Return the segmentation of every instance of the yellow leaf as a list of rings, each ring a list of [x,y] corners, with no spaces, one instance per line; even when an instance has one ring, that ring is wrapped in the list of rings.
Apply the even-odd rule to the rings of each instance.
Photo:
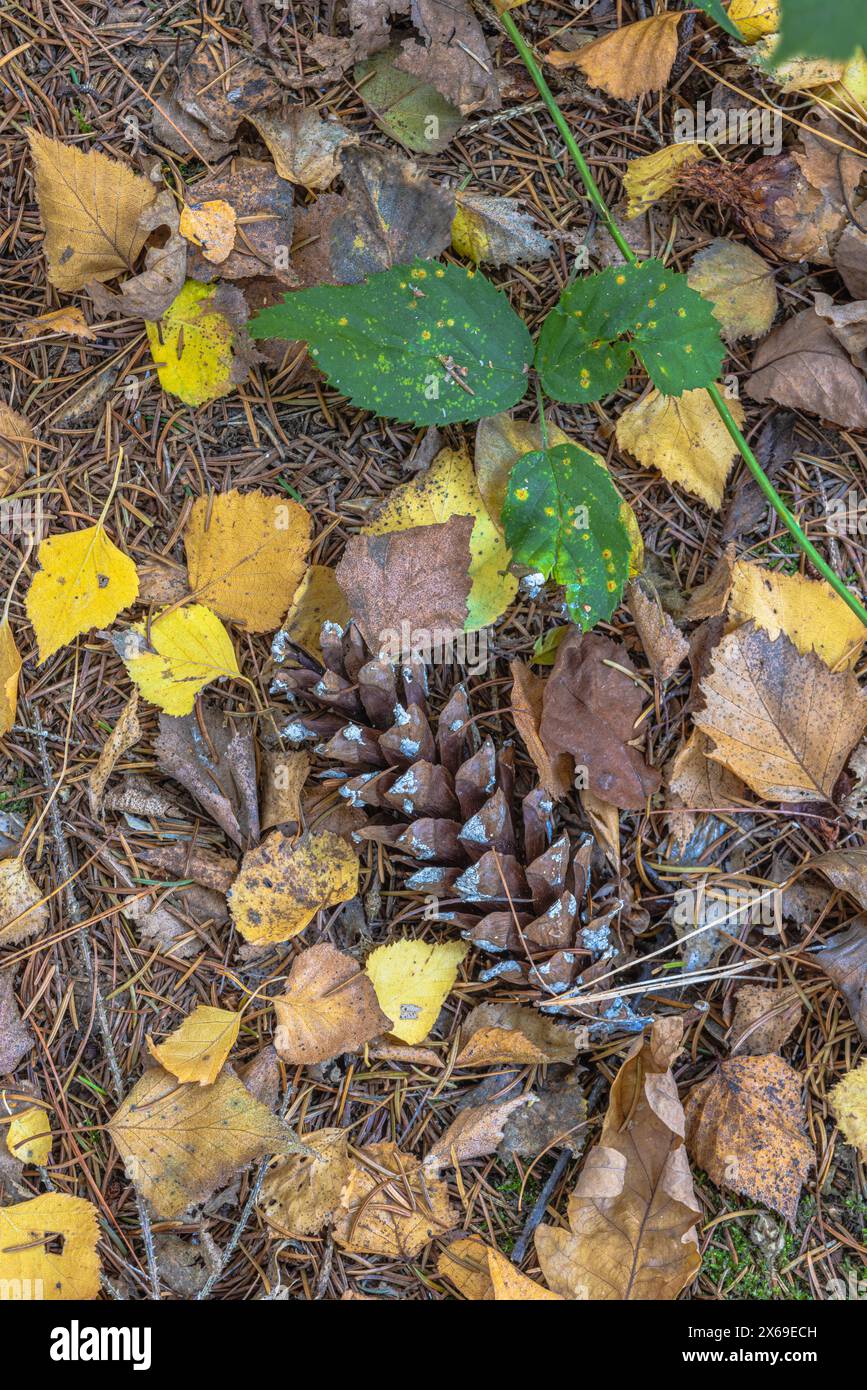
[[[7,1128],[6,1135],[7,1148],[12,1155],[22,1162],[41,1166],[47,1164],[51,1153],[52,1139],[46,1111],[38,1106],[30,1106],[14,1115]]]
[[[82,309],[76,306],[72,306],[52,311],[29,319],[21,326],[22,339],[26,341],[48,334],[58,334],[77,337],[87,340],[92,340],[97,336],[94,329],[86,322]]]
[[[277,1022],[273,1043],[279,1055],[293,1065],[303,1065],[330,1060],[339,1054],[357,1051],[367,1042],[390,1029],[391,1021],[379,1007],[374,986],[352,957],[323,942],[304,951],[297,957],[288,976],[286,993],[273,999]]]
[[[641,400],[628,407],[617,420],[616,437],[619,446],[634,456],[642,465],[658,469],[669,482],[678,484],[717,511],[721,507],[725,483],[738,451],[705,390],[686,390],[680,397],[666,396],[654,389]],[[738,425],[742,424],[744,416],[740,402],[732,399],[728,405]]]
[[[854,667],[867,636],[864,625],[825,581],[809,578],[799,573],[791,574],[769,570],[746,561],[738,561],[733,568],[733,583],[729,600],[728,619],[731,625],[752,620],[774,639],[783,631],[800,653],[815,651],[830,668]]]
[[[339,1203],[341,1192],[350,1175],[353,1165],[348,1153],[349,1133],[346,1129],[325,1128],[302,1137],[308,1153],[291,1154],[273,1161],[265,1178],[258,1204],[267,1222],[282,1235],[314,1235],[330,1220]]]
[[[284,632],[286,640],[293,642],[312,655],[321,660],[320,634],[324,622],[331,622],[342,628],[349,622],[350,610],[346,598],[337,581],[335,571],[331,566],[310,565],[296,590],[281,630],[280,643]]]
[[[864,1058],[858,1067],[848,1072],[841,1081],[832,1091],[830,1097],[831,1107],[839,1123],[845,1138],[858,1149],[862,1160],[867,1161],[867,1058]]]
[[[0,737],[9,732],[14,724],[16,716],[18,683],[22,662],[7,618],[0,620]]]
[[[79,635],[95,627],[108,627],[122,609],[133,603],[138,594],[138,579],[134,562],[112,543],[101,524],[83,530],[51,536],[41,543],[37,556],[41,569],[35,574],[26,598],[26,611],[36,633],[40,663]]]
[[[26,868],[21,857],[0,860],[0,947],[14,945],[41,933],[48,924],[48,909],[41,892]]]
[[[648,92],[661,89],[666,85],[677,53],[678,41],[677,29],[682,13],[668,12],[625,25],[572,51],[553,50],[546,55],[548,63],[557,68],[579,67],[592,86],[601,88],[610,96],[623,100],[631,100]]]
[[[121,163],[95,150],[85,153],[73,145],[28,130],[35,172],[37,198],[46,233],[44,249],[48,262],[48,281],[65,291],[81,290],[90,281],[104,282],[132,269],[149,233],[140,226],[140,218],[157,194],[154,184]]]
[[[543,448],[538,424],[523,420],[514,420],[507,411],[497,415],[481,420],[477,428],[474,463],[478,488],[492,520],[499,528],[509,475],[516,461],[528,452],[536,452]],[[621,500],[620,515],[631,542],[629,577],[639,574],[644,566],[643,542],[634,512],[626,500]],[[555,447],[575,442],[554,424],[548,424],[548,447]],[[602,456],[587,449],[595,463],[607,471],[607,464]]]
[[[310,544],[311,518],[306,509],[290,499],[257,491],[245,495],[234,489],[211,498],[200,498],[194,503],[184,535],[190,585],[196,598],[223,618],[257,632],[271,631],[280,625],[305,570],[305,557]]]
[[[415,1257],[433,1237],[441,1237],[456,1224],[457,1213],[449,1204],[447,1184],[427,1174],[422,1176],[418,1159],[399,1151],[394,1143],[383,1141],[358,1150],[358,1157],[342,1190],[334,1224],[334,1239],[347,1250],[405,1259]]]
[[[231,914],[236,927],[247,941],[258,944],[283,942],[293,938],[309,924],[319,910],[347,901],[356,894],[358,886],[359,860],[345,840],[331,832],[312,832],[296,843],[276,829],[244,856],[240,871],[228,895]]]
[[[507,1257],[493,1247],[488,1252],[488,1264],[495,1301],[563,1301],[562,1296],[547,1289],[521,1272]]]
[[[182,716],[192,712],[197,692],[213,681],[226,677],[239,677],[240,673],[229,634],[216,616],[205,606],[193,604],[181,609],[170,609],[152,619],[149,628],[145,623],[135,624],[129,631],[112,638],[130,676],[144,697],[171,715]]]
[[[16,489],[25,476],[31,446],[36,442],[29,421],[23,416],[14,411],[4,402],[0,401],[0,497],[4,496]]]
[[[0,1284],[22,1288],[21,1297],[47,1301],[92,1300],[98,1297],[100,1289],[100,1261],[95,1247],[100,1234],[95,1206],[84,1199],[60,1193],[49,1193],[24,1202],[0,1208]],[[62,1240],[62,1250],[56,1252],[59,1236]]]
[[[576,1038],[574,1032],[532,1008],[505,1002],[479,1005],[472,1009],[461,1028],[461,1047],[455,1066],[486,1066],[503,1063],[532,1064],[551,1062],[575,1062]]]
[[[204,1200],[236,1172],[268,1154],[287,1152],[298,1145],[285,1125],[260,1103],[231,1071],[222,1071],[211,1086],[180,1084],[174,1076],[160,1067],[152,1067],[142,1076],[109,1123],[109,1131],[124,1162],[127,1175],[162,1220],[176,1217],[194,1202]]]
[[[470,569],[471,586],[465,630],[473,631],[493,623],[511,602],[517,590],[517,581],[508,571],[511,554],[488,512],[477,486],[472,463],[467,450],[442,449],[427,471],[419,474],[409,483],[392,491],[385,506],[362,534],[377,536],[448,521],[451,517],[472,515],[475,519],[470,539],[471,560]]]
[[[675,187],[680,169],[686,164],[702,160],[704,156],[697,143],[691,142],[677,142],[647,156],[642,156],[629,161],[623,179],[627,200],[626,218],[631,220],[640,216]]]
[[[757,253],[745,245],[718,238],[695,256],[688,274],[688,283],[712,304],[714,315],[720,323],[727,342],[732,343],[743,337],[757,338],[763,336],[770,328],[777,311],[778,301],[772,268]]]
[[[237,1039],[241,1021],[241,1014],[230,1010],[198,1004],[195,1009],[165,1041],[157,1046],[148,1035],[146,1041],[149,1052],[166,1070],[172,1072],[181,1082],[196,1082],[200,1085],[210,1085],[215,1081]]]
[[[244,304],[239,291],[227,285],[208,285],[189,279],[158,323],[146,322],[145,327],[162,388],[190,406],[198,406],[227,394],[246,378],[252,358],[246,339],[240,339],[238,333],[244,321]]]
[[[779,30],[780,16],[780,0],[731,0],[728,9],[729,18],[736,24],[746,42],[750,45],[767,34],[775,34]]]
[[[498,1250],[487,1245],[478,1236],[455,1240],[441,1254],[437,1265],[439,1273],[450,1280],[468,1301],[563,1301],[561,1295],[553,1293],[524,1274]]]
[[[375,949],[367,959],[366,972],[373,983],[380,1006],[391,1021],[391,1033],[406,1044],[418,1044],[427,1037],[437,1018],[443,1002],[456,981],[458,967],[470,948],[462,942],[449,942],[432,945],[422,941],[400,940]]]
[[[226,200],[218,199],[183,206],[179,218],[179,229],[180,235],[201,249],[205,258],[217,265],[226,259],[234,247],[236,231],[236,211]]]

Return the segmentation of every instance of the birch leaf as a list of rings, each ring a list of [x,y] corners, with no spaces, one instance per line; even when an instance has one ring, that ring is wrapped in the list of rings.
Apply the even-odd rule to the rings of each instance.
[[[44,931],[49,921],[47,904],[43,900],[43,895],[19,856],[0,860],[0,946],[4,947],[20,943]]]
[[[35,630],[41,663],[79,635],[93,628],[110,626],[121,610],[133,603],[138,595],[138,579],[135,565],[108,537],[102,525],[49,537],[40,544],[37,556],[41,569],[34,575],[26,599],[26,612]]]
[[[770,570],[746,561],[737,561],[732,568],[732,584],[727,615],[730,623],[752,622],[766,631],[771,641],[783,632],[802,655],[814,651],[830,668],[853,667],[867,638],[867,629],[827,582],[802,575]]]
[[[678,43],[677,29],[682,13],[668,12],[625,25],[577,49],[568,51],[554,50],[547,55],[548,63],[557,68],[578,67],[592,87],[601,88],[610,96],[627,101],[666,86],[677,53]]]
[[[175,299],[158,322],[146,322],[145,327],[161,386],[186,404],[198,406],[230,393],[247,375],[255,356],[250,350],[244,328],[247,312],[241,291],[227,285],[213,286],[189,278]]]
[[[832,1091],[830,1097],[831,1107],[848,1142],[857,1148],[862,1159],[867,1162],[867,1058],[864,1058],[858,1067],[848,1072],[843,1079]]]
[[[0,1208],[0,1284],[19,1283],[32,1291],[31,1297],[52,1301],[97,1299],[100,1291],[100,1262],[96,1247],[100,1234],[96,1208],[86,1199],[54,1192],[20,1203]],[[62,1249],[56,1253],[57,1237],[61,1238]]]
[[[154,617],[149,624],[135,624],[129,631],[112,637],[118,653],[124,661],[131,678],[145,698],[172,716],[184,716],[192,711],[197,693],[211,682],[226,677],[239,677],[240,673],[229,634],[214,614],[202,605],[192,604],[184,608],[165,610]]]
[[[718,238],[694,257],[687,276],[689,285],[712,303],[714,316],[719,320],[726,342],[733,343],[742,337],[759,338],[769,331],[778,308],[778,298],[772,268],[752,249],[742,244]]]
[[[366,972],[373,984],[380,1007],[391,1022],[390,1032],[403,1042],[414,1045],[424,1041],[436,1021],[440,1010],[457,977],[458,967],[470,948],[463,942],[448,942],[431,945],[422,941],[400,940],[375,949],[367,959]]]
[[[233,1011],[211,1006],[197,1005],[195,1009],[168,1038],[158,1045],[147,1035],[146,1041],[149,1052],[161,1066],[172,1073],[182,1082],[195,1082],[202,1086],[214,1084],[239,1034],[241,1015]]]
[[[7,617],[0,620],[0,737],[12,730],[16,718],[18,683],[22,664],[20,655]]]
[[[368,975],[360,970],[354,959],[324,941],[304,951],[296,959],[288,976],[286,993],[273,999],[277,1022],[274,1041],[278,1054],[290,1064],[303,1065],[330,1060],[339,1054],[358,1051],[363,1045],[391,1028],[391,1019],[380,1010],[375,989]]]
[[[657,468],[668,481],[679,485],[715,510],[721,507],[727,478],[738,452],[706,391],[698,389],[684,392],[680,397],[668,396],[654,390],[641,400],[627,407],[617,420],[616,437],[618,445],[645,466]],[[740,427],[745,413],[739,401],[731,400],[728,407]]]
[[[345,840],[331,832],[312,832],[295,842],[276,829],[244,857],[240,871],[228,895],[231,914],[236,927],[247,941],[258,944],[288,941],[302,931],[320,910],[347,901],[355,895],[358,886],[359,860]]]

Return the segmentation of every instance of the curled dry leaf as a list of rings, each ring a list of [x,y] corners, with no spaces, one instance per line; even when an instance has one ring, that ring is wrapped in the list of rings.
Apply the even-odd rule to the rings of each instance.
[[[148,1051],[162,1067],[183,1082],[211,1085],[217,1078],[239,1034],[241,1014],[234,1011],[198,1004],[192,1014],[185,1018],[181,1025],[160,1044],[155,1044],[150,1036],[146,1036]]]
[[[18,685],[22,662],[8,619],[4,618],[0,623],[0,737],[12,730],[16,718]]]
[[[93,527],[49,537],[40,544],[37,557],[40,566],[31,583],[26,600],[27,614],[36,632],[40,663],[91,627],[109,627],[122,609],[132,604],[139,593],[135,563],[112,543],[101,523]]]
[[[653,205],[677,187],[682,169],[686,166],[703,160],[703,153],[698,144],[690,142],[678,142],[647,155],[630,160],[623,178],[625,192],[627,196],[626,218],[633,220],[646,214]]]
[[[52,1301],[93,1300],[99,1296],[101,1266],[96,1247],[100,1234],[96,1209],[88,1200],[54,1191],[21,1203],[0,1207],[0,1282],[4,1288],[41,1288],[41,1298]]]
[[[583,634],[576,628],[561,642],[544,694],[540,736],[550,758],[568,752],[578,766],[586,768],[589,790],[606,802],[621,809],[641,809],[660,784],[660,774],[647,765],[640,751],[629,743],[637,737],[635,727],[646,698],[633,677],[637,674],[623,646],[597,634]]]
[[[601,88],[610,96],[623,100],[630,100],[666,86],[677,53],[678,43],[677,29],[682,13],[669,12],[627,24],[577,49],[569,51],[553,50],[547,54],[547,61],[557,68],[578,67],[592,86]]]
[[[799,995],[793,989],[775,990],[749,984],[739,986],[734,1003],[734,1015],[731,1021],[729,1043],[731,1054],[740,1053],[756,1056],[779,1052],[800,1022],[803,1006]]]
[[[762,402],[772,401],[797,410],[804,410],[847,428],[867,428],[867,379],[820,316],[812,309],[805,309],[776,328],[759,347],[753,359],[752,371],[744,387],[752,399]]]
[[[715,317],[719,320],[726,342],[733,343],[743,337],[757,338],[763,336],[770,328],[779,305],[772,268],[755,251],[741,243],[718,238],[694,257],[688,273],[688,284],[713,303]]]
[[[334,1239],[345,1250],[403,1259],[415,1257],[432,1238],[442,1236],[457,1223],[458,1214],[450,1205],[446,1183],[422,1173],[420,1163],[410,1155],[402,1154],[394,1143],[382,1142],[358,1150],[347,1181],[342,1190],[334,1224]]]
[[[357,144],[359,139],[334,120],[322,120],[315,109],[294,105],[284,117],[269,112],[261,112],[251,118],[251,122],[259,132],[273,159],[277,173],[281,178],[309,189],[322,190],[333,182],[341,168],[341,151],[348,146]]]
[[[158,229],[168,228],[168,236],[161,245],[146,247],[144,269],[138,274],[124,281],[118,293],[113,293],[97,281],[89,281],[86,290],[97,311],[104,316],[118,314],[126,317],[156,320],[165,314],[184,286],[186,275],[187,247],[179,228],[179,214],[175,199],[168,190],[162,190],[141,214],[139,220],[139,233],[146,239]]]
[[[387,47],[390,39],[389,17],[409,15],[417,35],[400,40],[400,51],[394,62],[399,69],[432,86],[466,115],[482,106],[496,111],[501,104],[494,66],[481,28],[466,0],[422,0],[412,5],[405,0],[354,0],[349,14],[355,57],[365,58]]]
[[[496,1151],[504,1136],[505,1125],[513,1111],[530,1103],[530,1098],[525,1095],[509,1099],[493,1101],[461,1110],[446,1130],[425,1155],[424,1166],[436,1172],[445,1167],[457,1166]]]
[[[237,845],[245,847],[258,841],[260,832],[255,769],[255,752],[251,730],[245,722],[226,723],[218,707],[206,701],[201,701],[198,716],[189,715],[183,718],[160,717],[155,750],[160,770],[183,786]]]
[[[861,1037],[867,1042],[867,926],[857,919],[849,928],[828,940],[815,954],[816,962],[843,996]]]
[[[55,335],[73,336],[86,340],[92,340],[97,336],[94,330],[86,321],[80,307],[70,307],[52,311],[32,318],[20,326],[21,336],[25,342],[46,335]]]
[[[617,444],[645,466],[657,468],[669,482],[678,484],[717,511],[722,504],[724,486],[738,451],[704,389],[686,391],[680,396],[667,396],[653,389],[641,400],[627,407],[618,418],[616,429]],[[744,423],[743,407],[733,399],[728,405],[739,427]]]
[[[124,708],[102,749],[96,765],[88,776],[88,791],[91,816],[99,816],[104,789],[119,759],[140,740],[142,731],[138,716],[138,692],[135,691]]]
[[[451,230],[451,243],[456,252],[477,264],[506,265],[513,266],[546,258],[551,253],[551,243],[536,227],[529,215],[523,211],[517,199],[487,196],[467,190],[456,193],[457,208]]]
[[[831,1107],[846,1139],[858,1149],[861,1159],[867,1162],[867,1058],[864,1058],[858,1067],[848,1072],[830,1094]]]
[[[255,632],[271,631],[280,625],[304,572],[312,522],[307,509],[287,498],[258,491],[243,494],[234,489],[210,498],[195,499],[184,535],[190,585],[197,599],[222,617]]]
[[[187,258],[188,274],[197,281],[207,284],[215,280],[241,280],[259,276],[273,277],[287,288],[300,282],[289,258],[294,226],[293,185],[278,175],[270,163],[237,158],[227,173],[209,177],[188,189],[188,198],[195,198],[195,206],[224,207],[228,210],[221,214],[222,231],[214,241],[222,254],[217,262],[207,246],[190,245]]]
[[[241,676],[228,632],[219,620],[208,608],[197,603],[180,609],[167,609],[157,613],[146,623],[134,624],[125,632],[110,635],[110,640],[126,666],[131,679],[146,699],[168,714],[179,717],[191,713],[198,692],[213,681]]]
[[[48,279],[55,287],[68,292],[83,289],[89,282],[110,280],[125,272],[131,272],[148,234],[141,224],[141,215],[157,196],[152,182],[96,149],[86,153],[75,146],[31,130],[27,132],[33,158],[37,197],[46,234],[44,248],[48,263]]]
[[[274,1160],[265,1176],[258,1204],[266,1221],[278,1233],[288,1236],[315,1235],[330,1221],[338,1205],[342,1191],[349,1178],[353,1164],[349,1154],[349,1131],[337,1128],[325,1128],[302,1136],[307,1152],[287,1155]]]
[[[287,1127],[252,1096],[234,1074],[223,1069],[212,1085],[179,1084],[174,1075],[157,1066],[145,1072],[107,1126],[124,1162],[127,1175],[160,1219],[173,1219],[193,1203],[204,1200],[249,1163],[270,1154],[290,1152],[297,1145]]]
[[[464,942],[448,942],[431,945],[421,941],[399,940],[378,948],[368,956],[365,969],[373,985],[379,1005],[390,1022],[388,1032],[403,1042],[415,1045],[425,1040],[436,1022],[440,1009],[456,980],[458,968],[470,948]]]
[[[28,1027],[22,1023],[15,995],[13,973],[10,968],[0,971],[0,1074],[5,1075],[14,1071],[33,1045],[34,1039]]]
[[[636,579],[629,585],[626,596],[640,638],[655,678],[660,683],[671,678],[689,655],[689,643],[661,604],[657,593],[644,581]]]
[[[287,1062],[298,1066],[327,1061],[342,1053],[358,1051],[366,1042],[391,1029],[391,1019],[380,1009],[372,981],[352,957],[323,942],[308,949],[296,957],[288,977],[286,993],[273,999],[277,1022],[274,1039],[278,1054]]]
[[[457,1067],[486,1066],[503,1063],[532,1064],[552,1062],[575,1062],[576,1046],[576,1033],[531,1008],[511,1003],[488,1003],[475,1007],[463,1022],[461,1032],[461,1048],[455,1063]]]
[[[713,742],[709,756],[723,764],[766,800],[796,803],[833,800],[833,788],[851,750],[867,725],[867,697],[850,671],[832,674],[816,654],[801,655],[784,634],[772,641],[765,631],[747,622],[728,635],[714,648],[712,669],[700,683],[706,706],[694,715],[694,722]]]
[[[440,1255],[437,1267],[440,1274],[449,1280],[468,1301],[561,1301],[560,1295],[551,1292],[524,1274],[498,1250],[485,1244],[479,1237],[465,1237],[452,1242]]]
[[[805,1137],[800,1078],[778,1055],[736,1057],[721,1063],[714,1074],[693,1089],[686,1104],[686,1140],[690,1155],[718,1187],[733,1190],[776,1210],[794,1227],[801,1188],[815,1162],[812,1148]]]
[[[545,682],[520,660],[510,662],[512,681],[510,702],[515,725],[536,767],[541,784],[556,801],[566,795],[572,788],[571,761],[569,753],[550,758],[539,735]]]
[[[247,852],[229,895],[229,905],[234,924],[246,941],[259,945],[272,944],[289,940],[302,931],[320,910],[347,901],[357,893],[360,861],[344,840],[330,832],[310,832],[296,843],[276,829],[255,848]]]
[[[697,1274],[700,1264],[695,1227],[702,1211],[695,1197],[684,1141],[685,1120],[670,1065],[680,1048],[682,1027],[679,1021],[668,1017],[655,1024],[650,1038],[636,1042],[612,1084],[608,1110],[598,1144],[589,1154],[568,1205],[569,1228],[540,1225],[534,1238],[542,1272],[553,1290],[572,1300],[629,1300],[674,1299]]]
[[[31,446],[36,442],[29,421],[22,415],[14,411],[4,402],[0,401],[0,497],[16,490],[26,474]]]
[[[728,613],[729,624],[739,624],[750,621],[766,631],[771,641],[783,632],[802,655],[814,651],[832,669],[854,667],[867,637],[864,625],[827,582],[802,575],[770,570],[746,561],[738,561],[732,566]]]
[[[697,728],[682,745],[666,769],[667,801],[667,823],[672,836],[675,852],[681,855],[696,830],[700,812],[716,813],[743,798],[744,788],[742,781],[720,763],[709,758],[708,753],[712,745],[706,734]]]
[[[256,112],[270,108],[281,100],[283,93],[276,80],[259,61],[243,48],[215,34],[204,39],[187,58],[182,67],[175,98],[181,109],[202,126],[213,140],[232,143],[241,122]],[[231,72],[231,82],[225,79]]]
[[[48,925],[49,917],[47,904],[43,900],[43,894],[32,878],[21,857],[12,857],[0,861],[0,946],[4,947],[20,943],[42,933]]]

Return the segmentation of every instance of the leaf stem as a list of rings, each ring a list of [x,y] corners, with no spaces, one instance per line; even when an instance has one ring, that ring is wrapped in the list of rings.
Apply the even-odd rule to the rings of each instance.
[[[819,553],[774,487],[740,430],[717,385],[713,384],[706,389],[724,425],[756,482],[764,495],[800,547],[818,571],[853,612],[867,627],[867,610]],[[558,104],[531,50],[522,37],[508,10],[499,16],[502,26],[511,39],[561,135],[580,176],[588,197],[602,219],[609,233],[626,261],[631,264],[638,264],[638,258],[618,227]]]

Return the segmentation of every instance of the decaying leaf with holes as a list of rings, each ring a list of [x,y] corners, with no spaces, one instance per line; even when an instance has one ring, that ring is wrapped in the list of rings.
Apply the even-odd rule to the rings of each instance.
[[[400,1152],[393,1142],[381,1142],[359,1149],[341,1193],[334,1224],[334,1238],[341,1247],[349,1251],[406,1259],[416,1256],[431,1239],[442,1236],[457,1224],[459,1213],[450,1205],[447,1185],[443,1181],[422,1172],[418,1159]]]
[[[241,1014],[231,1010],[199,1004],[191,1014],[161,1044],[155,1044],[150,1035],[146,1036],[148,1051],[163,1068],[185,1083],[197,1083],[201,1086],[210,1085],[216,1080],[239,1034]]]
[[[430,944],[422,941],[400,940],[377,948],[368,957],[365,970],[374,987],[380,1007],[390,1021],[390,1033],[405,1043],[418,1044],[426,1039],[438,1017],[440,1009],[456,980],[458,968],[470,948],[464,942],[449,942]]]
[[[49,918],[48,907],[43,894],[32,878],[21,856],[0,860],[0,946],[4,947],[20,943],[42,933],[48,925]]]
[[[718,1187],[734,1190],[779,1212],[794,1228],[801,1188],[816,1160],[806,1136],[801,1095],[801,1078],[777,1055],[734,1057],[721,1063],[715,1072],[693,1089],[686,1104],[686,1140],[690,1155]]]
[[[138,581],[135,564],[109,539],[101,523],[95,526],[46,538],[40,545],[37,555],[40,568],[34,576],[26,597],[27,614],[36,631],[40,663],[92,627],[108,627],[123,609],[134,602],[138,593]]]
[[[654,204],[676,188],[681,170],[686,165],[700,161],[705,157],[698,144],[691,142],[677,142],[645,156],[638,157],[629,161],[623,179],[627,200],[626,217],[631,220],[644,215]]]
[[[379,1006],[373,982],[352,957],[341,952],[327,942],[322,942],[301,953],[295,960],[288,977],[285,994],[272,998],[277,1020],[274,1041],[278,1054],[292,1065],[307,1065],[328,1060],[342,1053],[357,1052],[367,1042],[391,1029],[391,1020]]]
[[[358,888],[359,860],[344,839],[330,832],[310,832],[296,842],[276,829],[245,856],[229,895],[229,906],[235,926],[247,942],[260,945],[288,941],[305,929],[320,910],[346,902],[356,894]]]
[[[19,1287],[31,1290],[29,1297],[51,1301],[92,1300],[99,1296],[101,1266],[96,1247],[100,1234],[96,1208],[86,1199],[55,1192],[12,1205],[0,1207],[0,1283],[4,1288]],[[62,1247],[58,1253],[53,1248],[59,1236]]]
[[[176,1218],[191,1204],[207,1198],[232,1176],[253,1161],[270,1154],[287,1153],[298,1146],[287,1126],[256,1100],[232,1072],[224,1069],[212,1085],[180,1084],[174,1075],[158,1066],[147,1070],[120,1106],[108,1126],[129,1177],[160,1219]]]

